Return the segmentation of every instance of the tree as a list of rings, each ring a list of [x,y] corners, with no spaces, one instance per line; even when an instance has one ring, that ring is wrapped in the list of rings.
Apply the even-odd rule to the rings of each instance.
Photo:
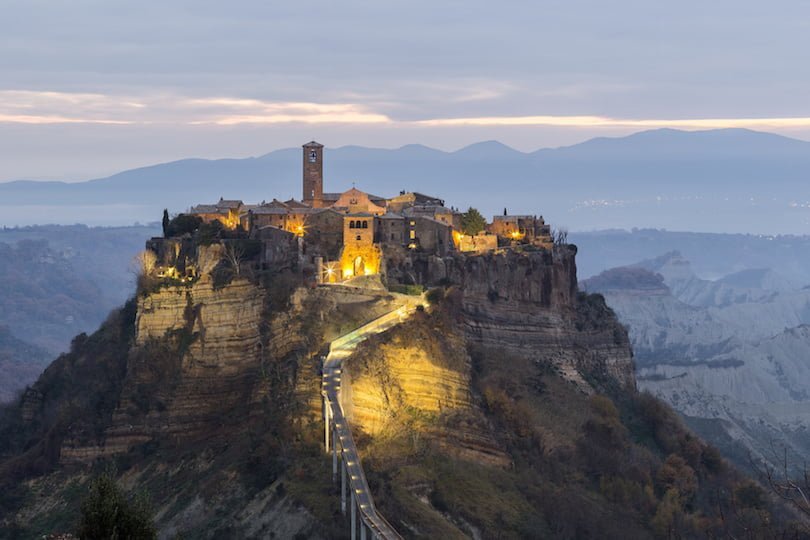
[[[106,471],[91,483],[89,492],[81,504],[81,515],[78,533],[79,538],[88,540],[103,539],[157,539],[157,532],[153,522],[151,509],[147,498],[142,492],[129,500],[118,486],[112,473]]]
[[[164,209],[163,213],[162,222],[162,228],[164,237],[168,237],[168,233],[170,221],[169,214],[167,209]]]
[[[461,225],[462,232],[467,235],[474,236],[485,229],[487,224],[486,220],[483,216],[477,209],[470,207],[466,212],[462,214]]]
[[[792,474],[786,447],[782,448],[782,457],[771,441],[771,451],[774,457],[774,462],[779,464],[779,468],[766,464],[764,466],[764,473],[758,466],[754,465],[767,484],[773,494],[786,501],[804,515],[810,517],[810,473],[806,465],[797,473]]]
[[[235,242],[229,242],[225,244],[224,255],[230,266],[235,277],[239,277],[241,273],[241,265],[245,258],[245,251],[244,246]]]
[[[157,255],[151,250],[147,249],[142,251],[137,255],[134,258],[132,262],[132,270],[138,277],[142,276],[146,276],[150,274],[154,271],[157,261]]]
[[[131,265],[131,270],[135,275],[138,292],[146,292],[151,290],[156,283],[156,279],[153,274],[157,263],[157,257],[153,251],[147,249],[140,252],[137,256],[133,258]]]
[[[568,233],[567,229],[562,228],[552,231],[552,240],[555,245],[565,245],[569,242],[567,241]]]
[[[180,214],[170,221],[167,226],[166,236],[169,237],[181,236],[186,233],[193,234],[199,228],[203,221],[199,216],[187,214]]]

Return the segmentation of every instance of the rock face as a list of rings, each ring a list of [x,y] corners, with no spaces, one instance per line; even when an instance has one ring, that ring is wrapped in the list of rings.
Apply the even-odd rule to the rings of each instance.
[[[111,425],[98,445],[89,447],[70,441],[62,450],[62,461],[86,460],[98,456],[124,452],[155,437],[185,438],[199,436],[210,429],[215,417],[232,414],[247,415],[263,394],[261,371],[265,353],[261,332],[264,292],[246,280],[238,280],[217,291],[209,280],[202,280],[189,287],[166,288],[138,299],[135,345],[128,361],[127,377]],[[299,343],[284,336],[274,342],[274,353],[283,355]]]
[[[394,299],[387,292],[356,289],[299,289],[294,292],[286,309],[274,311],[268,305],[271,294],[264,288],[243,279],[216,290],[210,279],[203,279],[188,287],[168,287],[138,299],[135,343],[127,363],[127,374],[112,423],[101,437],[72,437],[62,446],[62,462],[87,461],[102,456],[126,452],[135,446],[157,438],[189,439],[204,436],[221,423],[221,418],[244,418],[259,412],[262,400],[278,398],[269,396],[271,380],[275,378],[290,379],[296,389],[295,398],[316,412],[320,406],[318,366],[313,354],[325,342],[395,307]]]
[[[632,354],[626,333],[609,310],[593,305],[577,294],[576,266],[575,262],[576,248],[572,246],[557,246],[551,252],[493,255],[456,260],[450,273],[453,282],[460,283],[463,293],[464,322],[468,339],[479,345],[526,357],[556,366],[567,377],[587,387],[582,373],[595,370],[604,371],[627,389],[635,388]]]
[[[417,313],[412,320],[362,345],[354,357],[346,361],[343,378],[344,402],[349,418],[363,433],[384,438],[405,430],[424,434],[446,449],[469,460],[502,466],[509,463],[479,405],[480,401],[474,397],[469,346],[495,351],[503,360],[503,369],[509,371],[511,362],[526,359],[553,368],[588,394],[594,390],[593,382],[600,381],[634,392],[635,384],[632,355],[627,334],[600,298],[577,294],[574,246],[565,246],[546,251],[463,257],[432,260],[429,267],[433,276],[442,276],[455,285],[432,314]]]
[[[417,312],[411,320],[361,345],[357,353],[344,363],[342,386],[344,410],[357,431],[383,440],[402,432],[413,433],[415,437],[426,437],[451,454],[481,463],[506,467],[511,461],[492,436],[492,429],[472,394],[471,367],[462,330],[440,313],[429,315]]]

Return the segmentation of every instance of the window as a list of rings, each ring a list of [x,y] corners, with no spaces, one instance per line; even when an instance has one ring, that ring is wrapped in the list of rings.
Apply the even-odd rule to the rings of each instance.
[[[415,231],[413,230],[410,231],[410,236],[409,236],[411,240],[415,239]]]
[[[362,220],[362,227],[363,229],[367,229],[368,227],[368,222],[364,220],[363,222]]]
[[[357,228],[355,227],[355,223],[354,221],[350,221],[349,224],[349,228],[352,229]]]
[[[395,234],[393,233],[390,234],[392,242],[394,239],[395,241]]]
[[[357,235],[356,237],[356,241],[361,241],[361,235]]]

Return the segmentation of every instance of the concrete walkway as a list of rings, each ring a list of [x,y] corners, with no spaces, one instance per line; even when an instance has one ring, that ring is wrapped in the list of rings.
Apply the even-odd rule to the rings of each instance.
[[[401,307],[333,341],[330,346],[330,351],[323,364],[323,386],[322,393],[324,397],[325,441],[327,452],[331,452],[333,460],[333,480],[337,481],[338,463],[340,459],[341,493],[341,510],[346,513],[346,487],[350,492],[352,539],[356,539],[358,514],[360,519],[360,540],[365,540],[367,531],[371,533],[373,538],[390,539],[402,538],[394,529],[376,510],[348,423],[345,418],[340,398],[340,388],[342,360],[351,355],[359,343],[372,335],[381,333],[405,320],[416,308],[412,305]]]

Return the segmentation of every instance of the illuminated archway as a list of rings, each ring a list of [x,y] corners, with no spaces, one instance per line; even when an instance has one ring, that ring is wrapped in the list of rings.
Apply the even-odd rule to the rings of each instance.
[[[358,256],[354,259],[353,268],[353,274],[356,276],[365,275],[365,263],[362,256]]]

